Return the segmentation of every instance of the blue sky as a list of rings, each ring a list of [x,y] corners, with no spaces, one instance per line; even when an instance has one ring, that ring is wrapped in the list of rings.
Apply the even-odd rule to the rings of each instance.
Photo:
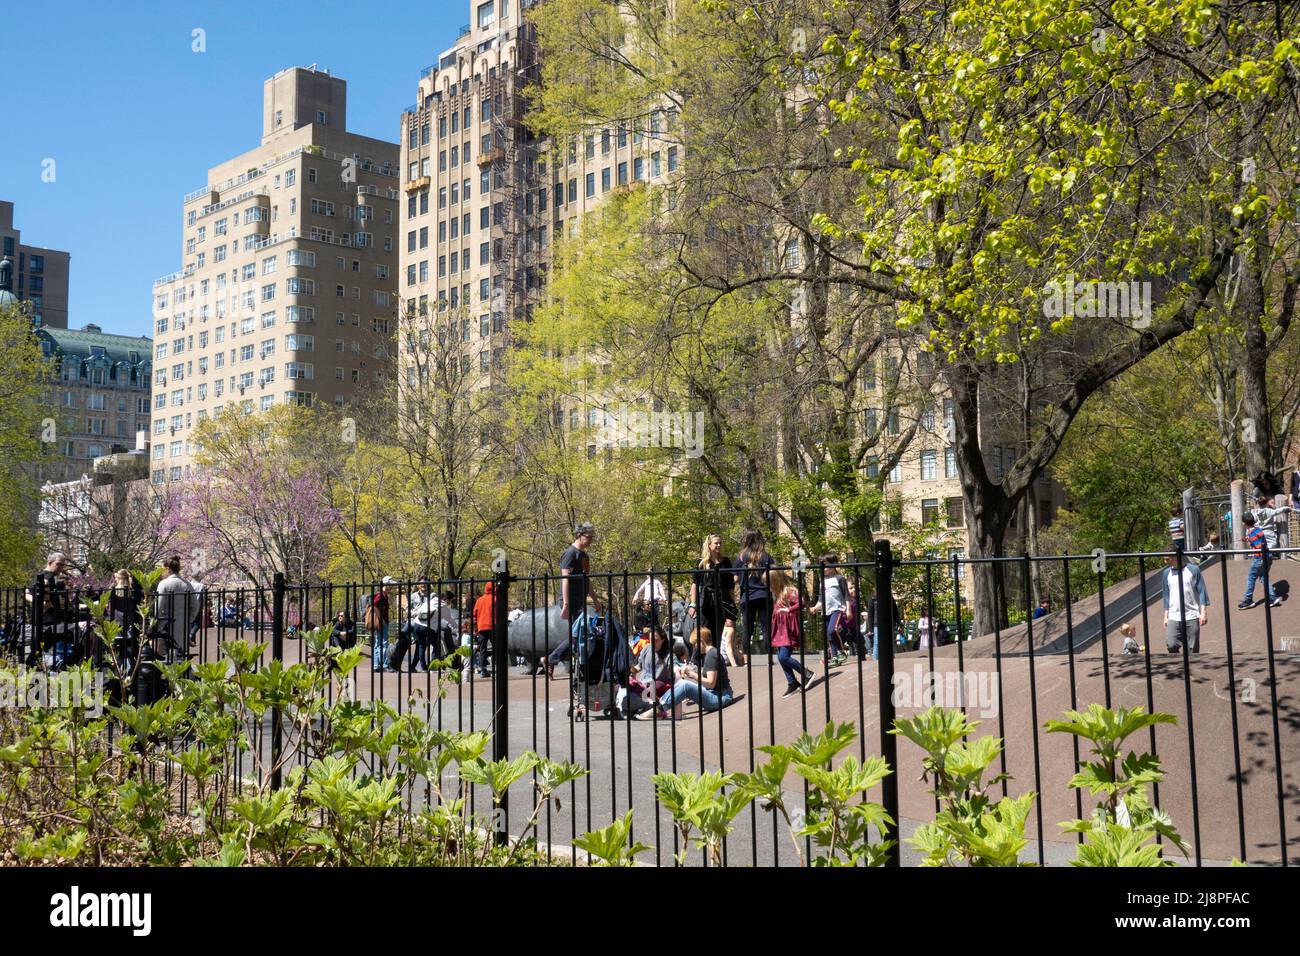
[[[452,44],[469,15],[468,0],[394,1],[378,5],[342,0],[300,2],[224,0],[105,3],[101,0],[49,0],[4,4],[0,20],[0,56],[6,82],[0,112],[0,197],[14,202],[16,223],[24,242],[71,252],[70,327],[96,322],[109,332],[151,334],[152,281],[180,267],[181,198],[204,184],[207,168],[256,145],[260,139],[262,80],[285,67],[314,64],[348,80],[348,126],[356,133],[396,141],[400,111],[414,100],[419,73]],[[192,52],[194,29],[205,30],[206,53]],[[42,181],[48,159],[54,160],[54,182]]]

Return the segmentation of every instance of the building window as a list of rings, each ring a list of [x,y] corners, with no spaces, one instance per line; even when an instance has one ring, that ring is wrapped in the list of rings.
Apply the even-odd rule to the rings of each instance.
[[[965,552],[963,549],[953,549],[948,552],[948,560],[957,559],[956,570],[956,576],[958,580],[964,580],[966,575]]]
[[[921,503],[921,521],[922,525],[928,525],[939,520],[939,504],[938,499],[923,499]]]
[[[945,448],[945,478],[954,479],[958,477],[955,452],[952,446]]]
[[[964,503],[962,497],[950,497],[945,499],[946,521],[947,527],[955,529],[964,527]]]
[[[921,453],[921,478],[926,481],[935,480],[937,476],[937,453],[933,450],[923,450]]]

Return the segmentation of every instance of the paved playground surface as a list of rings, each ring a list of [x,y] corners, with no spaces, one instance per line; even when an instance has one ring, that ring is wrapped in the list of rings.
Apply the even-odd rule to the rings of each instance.
[[[899,717],[924,710],[931,671],[945,688],[965,687],[968,715],[981,723],[977,731],[1004,737],[1008,794],[1034,790],[1041,796],[1029,822],[1026,858],[1038,858],[1041,814],[1042,856],[1048,863],[1067,861],[1075,835],[1061,833],[1057,824],[1080,815],[1079,797],[1067,787],[1076,763],[1074,737],[1044,732],[1045,721],[1092,702],[1145,707],[1174,714],[1179,723],[1155,728],[1155,746],[1168,776],[1158,789],[1159,804],[1206,863],[1242,858],[1252,863],[1278,864],[1285,844],[1289,862],[1300,864],[1300,712],[1295,689],[1300,678],[1300,652],[1280,650],[1282,637],[1300,634],[1300,600],[1270,610],[1274,649],[1270,665],[1264,607],[1235,609],[1245,573],[1244,562],[1227,562],[1230,631],[1225,626],[1219,567],[1207,574],[1212,596],[1211,618],[1201,636],[1202,650],[1188,659],[1165,653],[1159,591],[1150,594],[1146,609],[1152,641],[1145,640],[1141,606],[1107,621],[1107,637],[1075,653],[1028,653],[1026,627],[940,649],[898,655],[895,665]],[[766,758],[754,748],[820,730],[828,720],[851,721],[862,731],[851,752],[862,756],[880,753],[879,674],[875,662],[855,660],[828,673],[814,656],[820,679],[804,694],[782,700],[783,676],[761,656],[730,673],[738,700],[720,713],[703,715],[689,706],[682,721],[569,720],[567,679],[510,673],[509,743],[512,754],[530,748],[557,759],[571,759],[593,770],[542,824],[542,836],[557,845],[634,807],[641,827],[636,837],[657,846],[667,862],[673,841],[668,815],[656,807],[650,777],[656,770],[747,769]],[[431,674],[370,673],[364,660],[355,691],[362,697],[382,696],[400,709],[415,707],[446,728],[483,729],[493,720],[492,681],[448,685],[440,701]],[[758,809],[742,814],[728,843],[729,864],[793,863],[794,855],[786,828]],[[920,751],[905,739],[897,740],[900,801],[904,833],[933,814],[934,802],[921,778]],[[1121,656],[1118,624],[1132,619],[1151,655]],[[1065,609],[1035,624],[1035,645],[1047,646],[1064,628]],[[512,830],[532,811],[528,789],[517,786],[510,800]],[[1071,608],[1076,620],[1096,610],[1099,597],[1091,595]],[[286,659],[298,660],[302,643],[286,641]],[[1133,749],[1151,749],[1149,733],[1129,740]],[[1287,563],[1276,567],[1274,578],[1300,577]],[[803,785],[792,775],[790,789],[798,804]],[[209,634],[202,654],[212,656],[215,634]],[[1284,821],[1279,821],[1279,755]],[[1087,759],[1086,742],[1080,742],[1078,756]],[[1083,795],[1083,816],[1094,803]]]

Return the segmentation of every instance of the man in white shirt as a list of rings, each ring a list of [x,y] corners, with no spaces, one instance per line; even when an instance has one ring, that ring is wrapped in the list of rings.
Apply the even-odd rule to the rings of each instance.
[[[156,593],[155,613],[158,625],[167,638],[166,658],[173,663],[177,654],[183,654],[186,646],[190,623],[196,611],[192,588],[189,582],[180,576],[180,557],[173,555],[164,564],[167,573],[157,586]]]
[[[647,575],[633,596],[634,605],[643,601],[663,603],[666,599],[667,593],[662,579],[656,576]]]
[[[1163,619],[1165,630],[1167,651],[1177,653],[1184,642],[1190,652],[1199,652],[1199,628],[1208,622],[1209,593],[1199,567],[1193,563],[1184,563],[1180,576],[1177,566],[1178,558],[1175,554],[1165,557],[1166,565],[1162,590],[1164,612]]]
[[[662,579],[657,576],[648,575],[638,588],[632,598],[632,606],[634,610],[634,622],[638,630],[645,627],[658,627],[660,620],[660,608],[667,603],[667,591]]]

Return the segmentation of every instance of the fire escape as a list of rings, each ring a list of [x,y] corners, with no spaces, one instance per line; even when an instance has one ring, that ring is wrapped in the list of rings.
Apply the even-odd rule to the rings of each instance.
[[[480,164],[490,166],[492,221],[492,261],[491,265],[493,370],[508,343],[511,322],[527,313],[539,290],[539,253],[536,224],[541,217],[535,192],[539,181],[537,140],[525,124],[529,105],[524,89],[539,79],[535,25],[525,23],[515,30],[515,63],[492,79],[489,92],[493,104],[492,149],[480,157]]]

